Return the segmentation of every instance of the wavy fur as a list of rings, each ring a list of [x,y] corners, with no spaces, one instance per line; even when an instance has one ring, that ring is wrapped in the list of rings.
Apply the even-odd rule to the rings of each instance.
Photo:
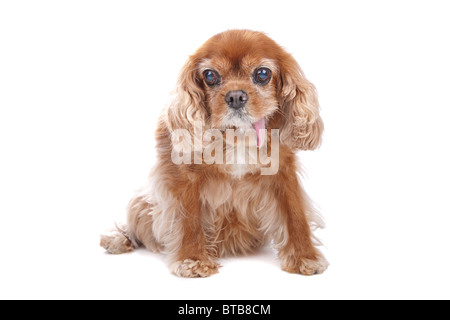
[[[323,226],[323,222],[301,185],[299,173],[300,168],[295,155],[296,150],[316,149],[320,145],[323,128],[315,87],[306,79],[296,60],[263,33],[245,30],[231,30],[215,36],[206,42],[195,54],[191,56],[181,70],[173,98],[160,118],[156,134],[158,161],[150,175],[148,185],[138,191],[128,206],[128,223],[111,234],[102,236],[102,245],[109,253],[122,253],[143,246],[150,250],[169,255],[172,272],[182,277],[204,277],[218,272],[219,265],[215,259],[223,256],[248,254],[267,244],[271,244],[278,250],[283,270],[309,275],[323,272],[329,265],[316,246],[320,244],[311,231]],[[204,128],[225,128],[238,122],[228,122],[231,112],[223,98],[231,90],[244,90],[249,96],[243,117],[251,122],[264,118],[268,130],[280,128],[279,172],[271,176],[260,175],[261,163],[253,165],[185,164],[174,164],[171,160],[173,132],[177,129],[186,129],[194,140],[194,123],[199,120]],[[256,68],[262,65],[272,69],[273,77],[267,85],[258,85],[250,78]],[[223,81],[220,86],[210,87],[203,82],[202,72],[209,68],[219,71]]]

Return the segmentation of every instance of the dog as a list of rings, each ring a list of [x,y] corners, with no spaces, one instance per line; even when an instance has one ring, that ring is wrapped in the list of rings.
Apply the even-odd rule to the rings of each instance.
[[[157,162],[149,177],[148,184],[137,192],[128,205],[127,225],[117,225],[113,232],[101,236],[101,246],[114,255],[129,252],[142,246],[151,251],[165,253],[169,259],[171,272],[182,277],[206,277],[219,272],[218,258],[234,255],[246,255],[269,243],[277,250],[282,269],[288,272],[309,275],[324,273],[329,264],[318,248],[321,243],[313,234],[314,229],[323,226],[323,222],[303,188],[300,179],[301,168],[296,156],[298,150],[314,150],[320,146],[323,126],[316,90],[313,84],[306,79],[302,70],[293,57],[264,33],[247,30],[229,30],[214,36],[204,43],[187,61],[181,71],[170,103],[166,106],[159,119],[156,132]],[[229,138],[228,133],[245,132],[241,140],[237,134]],[[240,147],[244,160],[235,155]]]

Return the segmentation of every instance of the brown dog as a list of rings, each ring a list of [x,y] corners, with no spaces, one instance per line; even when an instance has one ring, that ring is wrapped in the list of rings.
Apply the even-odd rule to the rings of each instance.
[[[315,87],[307,80],[295,59],[272,40],[262,33],[245,30],[231,30],[212,37],[188,59],[181,72],[173,99],[160,118],[156,134],[158,161],[149,178],[149,182],[131,201],[128,208],[128,224],[101,238],[101,245],[110,253],[125,253],[143,245],[149,250],[168,254],[171,260],[171,270],[177,275],[185,277],[204,277],[218,272],[217,258],[228,255],[247,254],[255,249],[271,242],[278,251],[283,270],[308,275],[324,272],[329,265],[316,246],[320,244],[310,230],[322,226],[322,220],[314,210],[298,178],[299,167],[295,154],[296,150],[313,150],[320,145],[323,128]],[[236,136],[228,137],[229,130],[254,132],[240,140]],[[228,157],[240,148],[244,151],[244,162],[235,162],[239,157]],[[261,153],[271,156],[271,163],[264,162]],[[200,132],[210,132],[205,137]]]

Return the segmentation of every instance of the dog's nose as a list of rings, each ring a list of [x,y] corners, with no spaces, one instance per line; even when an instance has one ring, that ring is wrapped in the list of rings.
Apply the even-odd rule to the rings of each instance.
[[[242,90],[234,90],[228,92],[225,97],[225,100],[229,107],[233,108],[234,109],[239,109],[243,107],[245,107],[244,106],[248,100],[248,96],[246,92]]]

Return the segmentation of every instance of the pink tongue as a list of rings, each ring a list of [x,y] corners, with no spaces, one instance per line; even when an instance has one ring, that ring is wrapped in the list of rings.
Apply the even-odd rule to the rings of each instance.
[[[265,139],[265,120],[263,117],[262,119],[254,123],[253,126],[254,127],[256,131],[257,143],[257,147],[259,147],[264,143]]]

